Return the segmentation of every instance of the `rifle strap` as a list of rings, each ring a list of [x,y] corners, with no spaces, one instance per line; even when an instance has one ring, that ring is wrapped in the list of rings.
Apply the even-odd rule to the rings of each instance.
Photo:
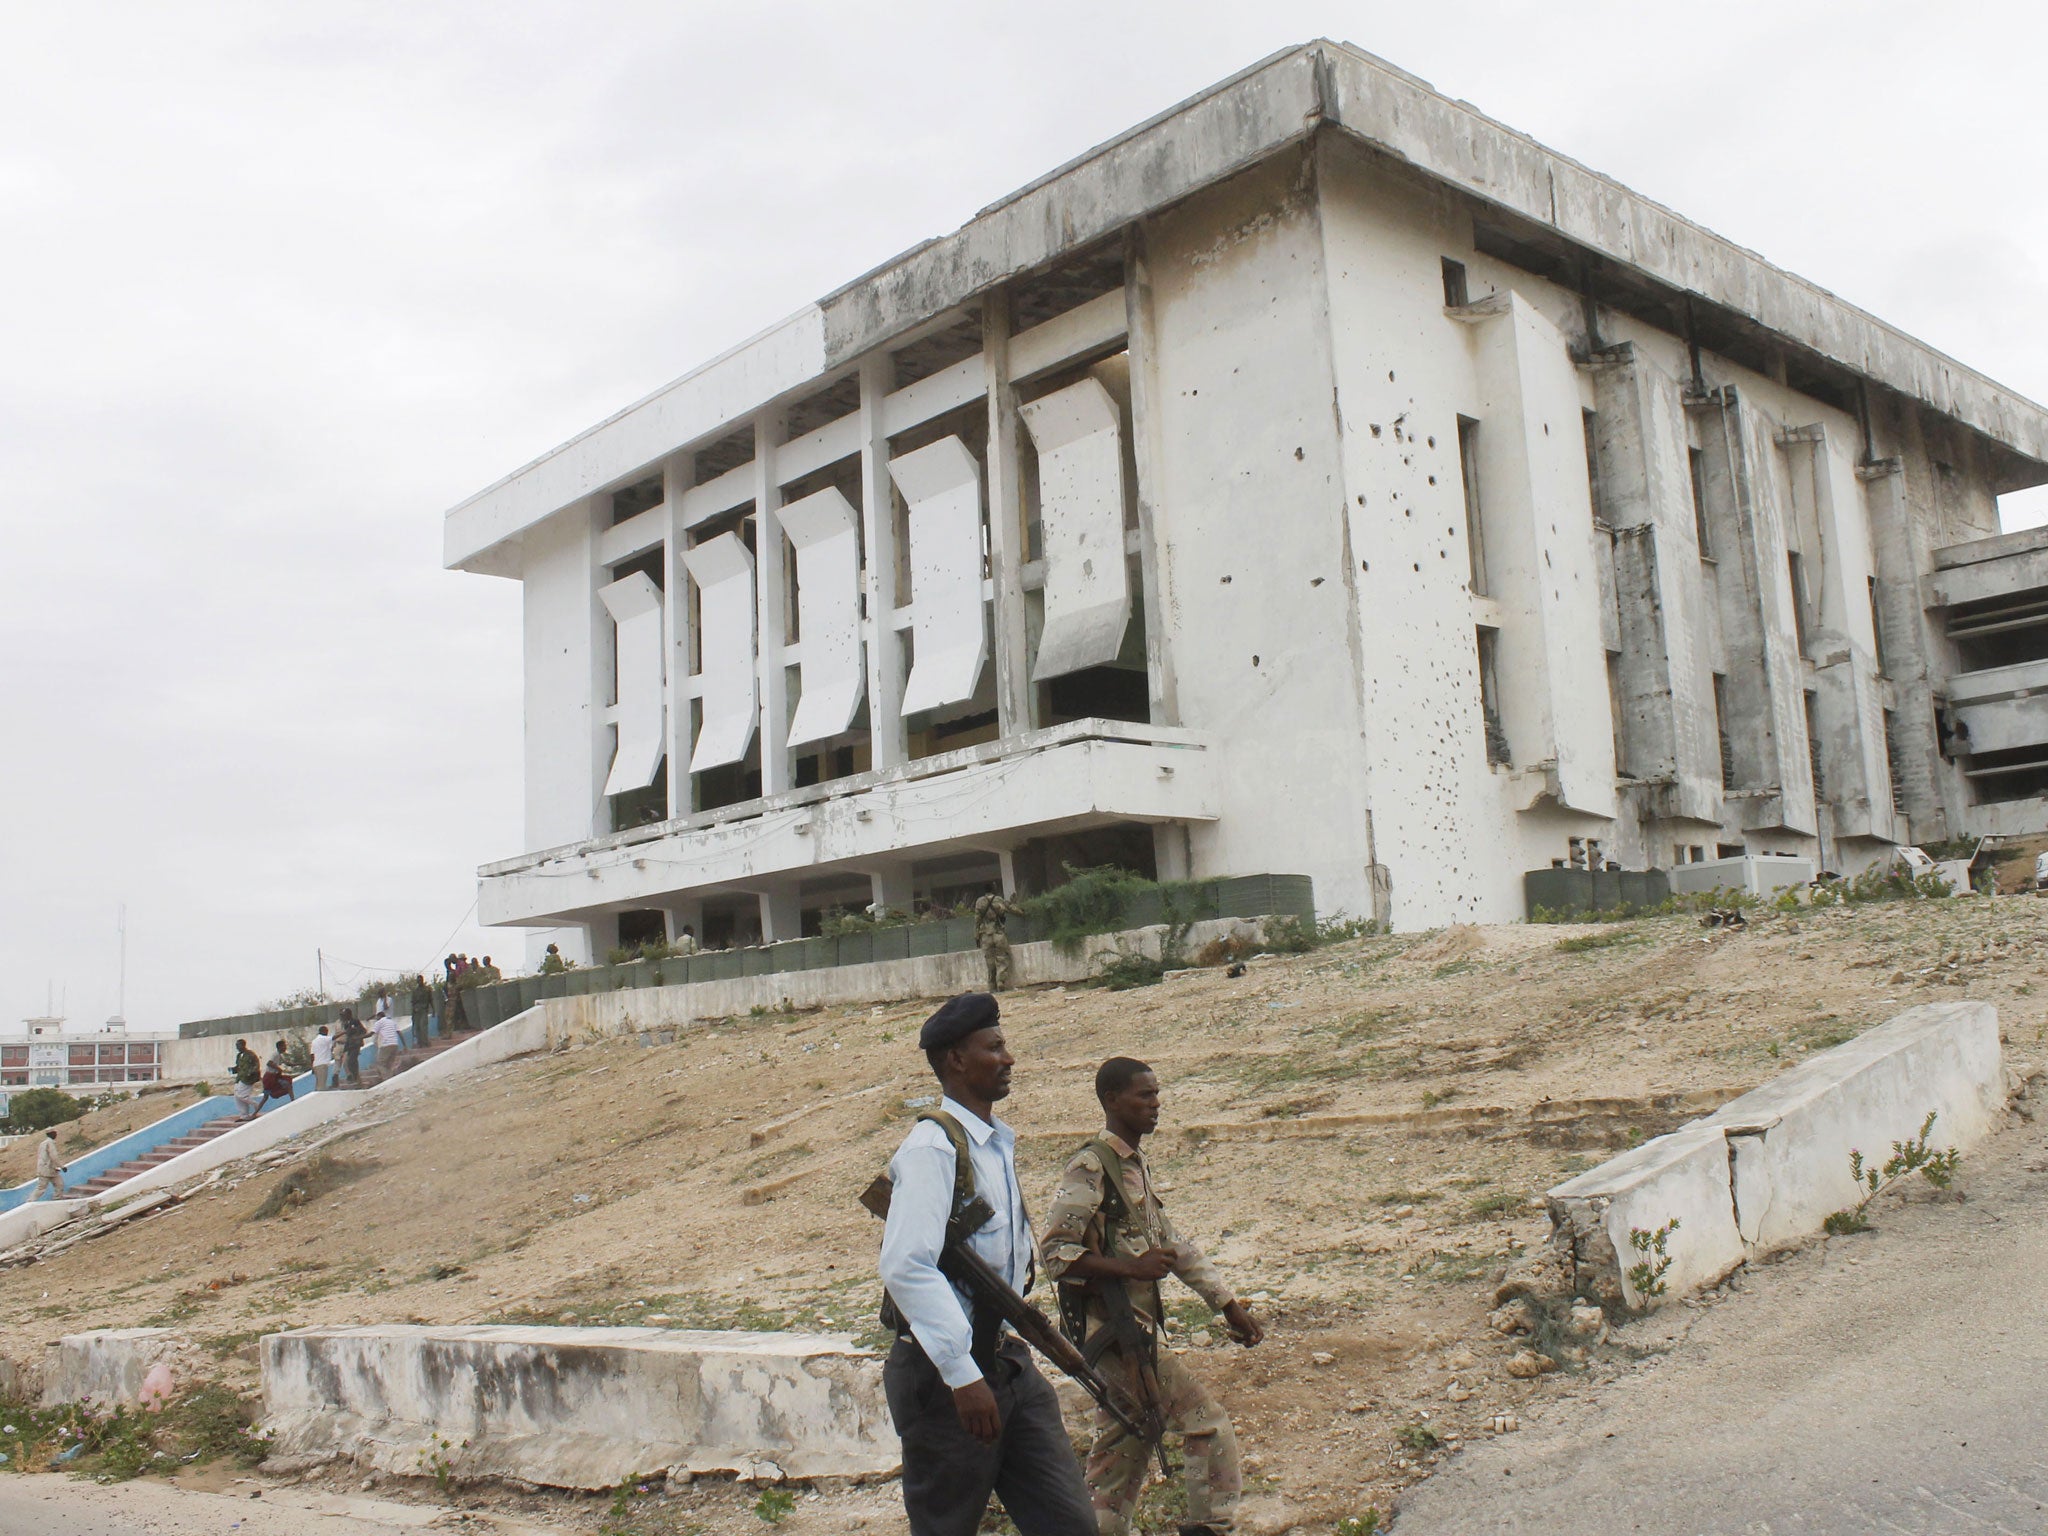
[[[1101,1280],[1084,1282],[1082,1288],[1094,1287],[1102,1300],[1109,1323],[1092,1341],[1077,1336],[1083,1318],[1080,1307],[1069,1320],[1063,1305],[1063,1320],[1070,1322],[1069,1333],[1091,1364],[1118,1342],[1150,1352],[1156,1351],[1156,1329],[1164,1315],[1159,1283],[1150,1281],[1154,1329],[1145,1328],[1129,1300],[1129,1282]],[[1124,1184],[1125,1158],[1100,1135],[1087,1142],[1082,1149],[1096,1154],[1103,1172],[1100,1209],[1104,1220],[1102,1248],[1106,1255],[1116,1254],[1120,1237],[1129,1231],[1144,1231],[1142,1220],[1133,1214]]]

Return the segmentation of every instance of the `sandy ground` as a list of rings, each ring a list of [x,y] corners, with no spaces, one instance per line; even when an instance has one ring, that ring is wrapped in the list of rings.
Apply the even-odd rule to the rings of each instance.
[[[1166,1121],[1151,1153],[1180,1226],[1206,1246],[1272,1328],[1253,1353],[1227,1346],[1185,1292],[1175,1342],[1232,1407],[1249,1460],[1255,1528],[1321,1527],[1392,1498],[1431,1469],[1394,1439],[1424,1417],[1453,1446],[1478,1440],[1494,1412],[1532,1421],[1589,1376],[1524,1383],[1505,1376],[1510,1346],[1484,1328],[1492,1284],[1513,1251],[1548,1230],[1535,1199],[1544,1188],[1920,1001],[1983,998],[1999,1005],[2014,1057],[2039,1059],[2047,1010],[2036,986],[2048,949],[2048,899],[1966,899],[1808,912],[1724,934],[1678,916],[1613,927],[1504,927],[1351,942],[1297,958],[1257,960],[1245,979],[1203,970],[1136,992],[1040,990],[1006,998],[1005,1021],[1020,1066],[1004,1115],[1021,1129],[1025,1186],[1042,1206],[1063,1157],[1093,1129],[1092,1069],[1110,1053],[1145,1057],[1166,1085]],[[104,1326],[171,1324],[201,1343],[227,1379],[251,1383],[257,1335],[319,1322],[532,1320],[863,1331],[874,1315],[876,1226],[854,1203],[933,1087],[913,1041],[929,1002],[733,1019],[654,1048],[621,1041],[493,1067],[418,1099],[404,1115],[366,1103],[353,1133],[329,1148],[347,1177],[295,1210],[253,1216],[282,1173],[227,1181],[184,1205],[0,1278],[0,1353],[31,1360],[59,1333]],[[892,1487],[799,1499],[786,1531],[902,1530]],[[759,1531],[750,1489],[696,1487],[650,1530]],[[1596,1382],[1624,1368],[1618,1357],[1592,1363]]]

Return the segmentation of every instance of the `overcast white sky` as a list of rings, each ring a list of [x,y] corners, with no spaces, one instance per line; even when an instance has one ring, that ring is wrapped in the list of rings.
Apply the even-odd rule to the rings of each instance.
[[[518,586],[438,569],[443,509],[718,351],[1093,144],[1276,49],[1320,35],[1346,38],[1847,297],[2036,399],[2048,399],[2039,57],[2048,29],[2035,5],[1725,5],[1166,3],[529,3],[61,4],[0,0],[0,899],[0,1028],[41,1009],[48,981],[78,1020],[115,1010],[115,910],[129,908],[128,1018],[139,1028],[246,1008],[314,983],[316,947],[354,966],[422,966],[451,946],[517,955],[517,938],[466,927],[478,863],[520,851]]]

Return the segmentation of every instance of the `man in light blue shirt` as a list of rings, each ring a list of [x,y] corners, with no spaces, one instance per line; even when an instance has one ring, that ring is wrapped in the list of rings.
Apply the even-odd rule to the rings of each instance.
[[[965,1244],[1021,1294],[1031,1282],[1034,1243],[1015,1170],[1015,1133],[992,1115],[994,1102],[1008,1095],[1013,1058],[1007,1050],[994,996],[973,992],[950,999],[926,1023],[918,1040],[945,1091],[937,1117],[919,1120],[890,1163],[892,1198],[878,1267],[899,1319],[898,1337],[885,1366],[885,1391],[902,1445],[904,1499],[912,1536],[973,1536],[994,1492],[1022,1536],[1095,1536],[1097,1521],[1052,1390],[1033,1363],[1025,1345],[940,1272],[939,1262],[959,1188],[956,1137],[967,1149],[973,1189],[996,1213]]]

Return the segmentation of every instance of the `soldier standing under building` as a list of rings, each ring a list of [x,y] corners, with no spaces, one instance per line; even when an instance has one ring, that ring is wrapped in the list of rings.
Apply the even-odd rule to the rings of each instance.
[[[1017,914],[1019,908],[1001,893],[989,892],[978,898],[973,905],[976,942],[985,961],[990,992],[1007,991],[1011,985],[1011,948],[1005,924],[1009,917]]]
[[[1106,1128],[1069,1160],[1047,1220],[1040,1253],[1048,1275],[1059,1282],[1063,1321],[1084,1354],[1141,1400],[1154,1393],[1162,1421],[1182,1435],[1188,1522],[1182,1536],[1220,1536],[1233,1531],[1242,1481],[1236,1437],[1225,1411],[1173,1353],[1160,1349],[1162,1307],[1158,1281],[1174,1273],[1222,1317],[1233,1339],[1249,1348],[1263,1340],[1263,1326],[1235,1298],[1201,1251],[1179,1234],[1157,1198],[1139,1144],[1158,1124],[1160,1098],[1157,1077],[1143,1062],[1118,1056],[1103,1063],[1095,1079]],[[1127,1536],[1152,1448],[1101,1413],[1086,1470],[1102,1536]]]
[[[963,1243],[1019,1295],[1029,1287],[1034,1244],[1015,1169],[1015,1132],[993,1116],[993,1103],[1009,1095],[1013,1060],[1006,1047],[994,997],[970,992],[950,999],[924,1024],[918,1042],[945,1091],[938,1110],[921,1116],[890,1163],[891,1199],[878,1266],[889,1300],[883,1320],[898,1331],[884,1369],[885,1396],[902,1445],[902,1489],[911,1536],[974,1536],[995,1493],[1021,1536],[1094,1536],[1097,1522],[1052,1389],[1034,1365],[1023,1342],[938,1268],[950,1225],[974,1194],[986,1200],[995,1213]]]

